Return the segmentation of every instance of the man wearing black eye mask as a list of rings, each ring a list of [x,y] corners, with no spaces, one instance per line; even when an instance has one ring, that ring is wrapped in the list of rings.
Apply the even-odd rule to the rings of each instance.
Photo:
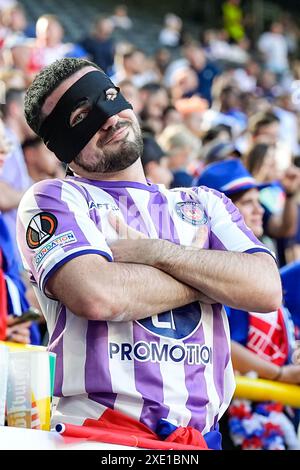
[[[78,423],[85,424],[86,418],[97,419],[98,430],[103,419],[112,431],[117,416],[130,434],[164,438],[177,428],[177,443],[170,442],[171,449],[187,441],[198,448],[221,448],[217,422],[230,402],[235,387],[231,363],[227,319],[222,303],[242,310],[268,312],[276,309],[281,300],[281,290],[276,265],[269,252],[246,227],[233,204],[221,194],[199,187],[193,188],[189,191],[169,191],[162,185],[156,185],[146,180],[140,158],[142,149],[139,125],[130,105],[106,75],[92,63],[77,59],[63,59],[42,70],[26,93],[25,112],[28,123],[54,153],[73,170],[74,176],[63,179],[47,180],[34,185],[25,195],[20,205],[18,219],[18,238],[24,264],[30,274],[49,328],[49,349],[57,353],[55,395],[61,397],[53,422]],[[134,432],[132,419],[138,422]],[[263,282],[268,273],[268,283]]]

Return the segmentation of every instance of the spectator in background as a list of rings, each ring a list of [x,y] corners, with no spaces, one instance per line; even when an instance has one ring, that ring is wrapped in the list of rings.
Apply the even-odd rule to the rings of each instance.
[[[291,165],[292,159],[292,151],[291,142],[289,134],[285,136],[281,134],[281,123],[280,118],[275,111],[275,109],[270,109],[264,112],[260,112],[250,116],[248,128],[249,133],[248,150],[254,143],[266,143],[274,146],[275,150],[275,155],[277,162],[278,171],[284,171]]]
[[[184,55],[193,70],[197,73],[198,81],[198,87],[189,95],[197,93],[204,98],[211,104],[212,100],[211,90],[214,79],[221,73],[215,64],[207,60],[204,50],[198,42],[192,41],[184,45],[183,50]]]
[[[293,237],[297,231],[298,212],[295,198],[300,189],[300,169],[292,165],[282,173],[278,168],[274,146],[262,143],[254,146],[244,158],[245,164],[247,168],[258,183],[270,185],[260,191],[260,201],[264,209],[264,230],[266,235],[277,240],[277,252],[280,266],[285,265],[285,252],[286,244],[281,238]]]
[[[222,5],[223,14],[224,28],[228,34],[231,41],[238,42],[244,38],[245,34],[243,23],[243,14],[242,10],[240,6],[240,0],[228,0]]]
[[[77,57],[85,57],[86,53],[81,47],[72,43],[63,43],[64,30],[60,21],[55,15],[49,14],[44,14],[37,19],[36,26],[36,39],[29,42],[12,48],[12,54],[15,67],[20,69],[25,73],[29,84],[40,70],[53,62],[57,59],[70,56]]]
[[[101,16],[96,19],[92,33],[92,34],[81,41],[81,45],[87,52],[92,61],[102,68],[102,70],[110,76],[114,73],[115,44],[112,36],[114,29],[114,25],[111,19],[105,16]]]
[[[124,30],[127,31],[131,29],[133,24],[131,19],[130,18],[129,19],[127,6],[125,4],[121,4],[116,6],[114,10],[114,14],[110,17],[111,22],[112,21],[114,28],[119,28]]]
[[[162,80],[167,69],[171,61],[171,53],[169,49],[165,47],[159,47],[156,52],[154,57],[156,66],[161,76],[161,80]]]
[[[175,48],[179,46],[181,41],[182,23],[182,19],[173,13],[167,13],[164,18],[164,25],[163,29],[159,32],[159,41],[160,45],[166,47]]]
[[[264,70],[258,75],[257,86],[255,93],[256,95],[265,98],[268,102],[272,104],[277,96],[279,96],[282,91],[277,79],[275,73],[269,70]]]
[[[246,115],[242,110],[241,93],[236,86],[219,83],[220,86],[216,86],[214,92],[214,100],[211,108],[203,113],[203,129],[208,130],[211,128],[222,124],[230,127],[234,140],[238,138],[246,129],[248,123],[248,119]]]
[[[200,97],[196,95],[192,96],[194,97],[180,99],[175,101],[175,107],[180,113],[186,126],[197,138],[201,138],[203,131],[203,116],[208,107],[207,101]]]
[[[258,47],[259,51],[263,54],[263,59],[265,63],[266,68],[275,74],[280,81],[287,72],[289,68],[288,55],[288,45],[287,40],[284,35],[283,25],[279,22],[273,22],[271,26],[269,31],[262,34],[259,39],[258,43]]]
[[[189,164],[194,160],[198,158],[199,149],[200,145],[197,138],[183,125],[175,125],[165,128],[158,138],[158,143],[168,155],[168,165],[173,174],[173,180],[171,184],[171,188],[182,187],[191,187],[193,178],[186,169]]]
[[[0,210],[0,308],[0,338],[22,343],[29,343],[31,333],[31,341],[35,344],[40,344],[40,337],[38,328],[36,325],[29,329],[31,325],[29,322],[18,325],[14,325],[14,317],[18,317],[30,307],[26,297],[26,288],[21,278],[17,259],[13,241],[2,214]],[[10,147],[6,138],[3,125],[0,128],[0,175],[2,173],[5,161],[10,151]]]
[[[183,124],[183,118],[180,112],[173,105],[169,105],[164,109],[162,117],[163,119],[163,128],[165,128],[170,125],[177,124]]]
[[[204,146],[203,147],[201,153],[201,159],[206,166],[212,163],[219,162],[223,160],[236,159],[240,157],[240,153],[239,152],[232,141],[226,139],[222,139],[222,134],[220,134],[221,138],[217,138],[211,141]]]
[[[234,70],[233,75],[236,84],[242,92],[254,93],[256,92],[257,82],[260,71],[260,67],[258,63],[254,60],[250,58],[248,62],[246,63],[244,67],[238,68]]]
[[[141,88],[139,92],[140,94],[140,99],[143,104],[143,107],[140,115],[143,129],[147,129],[157,135],[161,133],[164,125],[163,121],[163,117],[165,109],[169,106],[170,102],[168,94],[167,89],[161,85],[157,83],[148,83]]]
[[[130,45],[125,51],[120,54],[116,72],[115,76],[112,79],[118,84],[124,80],[129,80],[138,88],[142,87],[149,83],[155,82],[159,79],[157,72],[153,69],[152,65],[153,65],[143,50]]]
[[[34,26],[28,24],[25,11],[23,7],[20,3],[15,3],[3,11],[2,16],[2,20],[3,24],[7,29],[7,35],[4,42],[4,47],[10,48],[16,45],[24,43],[29,38],[35,38],[35,31]]]
[[[211,142],[215,139],[217,139],[221,141],[230,141],[232,138],[232,134],[231,127],[223,124],[221,124],[211,128],[203,135],[202,140],[202,144],[203,146]]]
[[[138,88],[129,80],[126,79],[118,83],[118,85],[127,101],[130,102],[136,115],[140,118],[140,115],[143,108],[143,104],[140,95]]]
[[[249,129],[253,142],[264,142],[269,144],[274,145],[278,142],[279,138],[279,134],[280,122],[279,118],[271,111],[264,112],[258,113],[252,116],[249,121]]]
[[[28,171],[32,184],[39,181],[50,178],[63,178],[65,173],[65,172],[62,166],[56,158],[54,154],[48,149],[40,138],[35,136],[30,138],[23,142],[22,148],[23,150]]]
[[[5,160],[3,168],[0,175],[0,209],[3,213],[3,217],[9,231],[18,261],[21,264],[16,243],[16,214],[18,205],[23,194],[31,184],[20,143],[33,134],[26,122],[23,111],[24,95],[24,90],[11,89],[6,92],[6,103],[0,107],[3,115],[4,127],[2,131],[5,133],[5,137],[10,146],[10,150]]]
[[[169,188],[173,178],[172,174],[168,167],[167,157],[163,151],[154,138],[150,135],[145,134],[143,137],[143,153],[141,159],[146,178],[150,180],[153,184],[162,184]]]

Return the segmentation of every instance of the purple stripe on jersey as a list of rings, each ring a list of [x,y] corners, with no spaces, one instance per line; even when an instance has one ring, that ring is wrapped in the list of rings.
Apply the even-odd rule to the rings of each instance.
[[[220,239],[216,236],[214,232],[211,230],[209,239],[210,245],[210,249],[216,250],[220,250],[227,251],[227,249],[223,244]]]
[[[263,252],[269,254],[275,261],[277,264],[277,261],[275,257],[265,246],[265,248],[261,247],[263,248],[255,248],[249,249],[244,252],[245,253],[251,254],[252,253]]]
[[[167,417],[170,408],[164,405],[163,386],[163,380],[158,362],[152,362],[148,361],[147,364],[137,361],[134,362],[135,379],[135,383],[137,391],[140,392],[144,399],[144,403],[140,418],[140,421],[150,428],[155,431],[159,419]],[[159,347],[160,342],[160,338],[151,334],[135,322],[133,324],[133,335],[134,343],[141,341],[148,343],[156,342]],[[147,370],[147,374],[145,376],[145,369]]]
[[[67,203],[61,199],[62,195],[62,189],[64,184],[70,184],[59,180],[51,180],[50,184],[48,179],[44,182],[39,184],[37,188],[35,188],[35,199],[38,206],[42,211],[54,212],[58,216],[58,226],[56,230],[57,234],[66,232],[70,230],[74,230],[74,234],[78,241],[61,248],[66,252],[67,252],[83,245],[89,246],[90,243],[78,224],[74,214],[70,209]],[[76,188],[81,195],[83,192]]]
[[[201,363],[199,364],[188,364],[186,359],[185,366],[185,382],[189,395],[186,406],[191,412],[191,418],[189,425],[201,431],[204,429],[206,422],[206,406],[209,400],[206,381],[204,375],[205,365]],[[204,345],[204,333],[202,323],[201,323],[197,332],[191,337],[184,341],[184,343],[199,345]],[[205,345],[209,347],[212,345]]]
[[[88,327],[86,337],[86,352],[85,375],[85,383],[86,391],[91,399],[112,409],[117,395],[113,393],[108,358],[108,327],[106,322],[89,320],[88,323]]]
[[[58,319],[53,332],[49,341],[48,350],[49,351],[56,353],[56,367],[55,372],[54,395],[57,396],[63,396],[62,390],[63,380],[63,334],[66,324],[66,309],[63,305],[59,313]]]
[[[230,359],[230,355],[228,342],[224,328],[223,318],[222,313],[222,306],[219,304],[212,305],[213,311],[213,336],[214,340],[213,344],[214,384],[220,400],[220,403],[222,403],[224,398],[224,372],[227,365]]]
[[[160,192],[154,193],[156,194],[151,194],[147,209],[151,216],[151,218],[157,230],[159,239],[163,239],[175,243],[180,244],[179,237],[173,220],[171,216],[172,207],[168,207],[168,200],[164,194]]]

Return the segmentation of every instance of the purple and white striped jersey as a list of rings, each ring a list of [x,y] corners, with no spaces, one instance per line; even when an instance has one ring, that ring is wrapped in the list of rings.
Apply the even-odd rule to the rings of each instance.
[[[47,293],[47,281],[58,268],[72,258],[89,253],[99,254],[111,262],[113,257],[106,240],[119,237],[108,222],[108,213],[112,210],[117,212],[129,226],[146,234],[151,238],[159,238],[183,245],[191,245],[199,227],[205,225],[208,233],[203,248],[244,252],[268,251],[245,225],[239,212],[229,199],[222,194],[204,187],[187,190],[167,190],[164,186],[120,181],[114,182],[94,181],[75,177],[62,180],[47,180],[36,184],[27,191],[20,204],[18,216],[18,241],[24,265],[30,275],[47,322],[50,337],[49,348],[57,354],[57,366],[54,395],[61,397],[58,408],[59,420],[79,424],[87,418],[99,418],[106,407],[114,408],[142,422],[154,430],[159,419],[165,418],[177,426],[192,426],[205,433],[213,429],[230,402],[234,389],[234,380],[230,356],[229,333],[226,314],[220,304],[209,306],[196,302],[138,321],[124,322],[90,321],[75,315]]]

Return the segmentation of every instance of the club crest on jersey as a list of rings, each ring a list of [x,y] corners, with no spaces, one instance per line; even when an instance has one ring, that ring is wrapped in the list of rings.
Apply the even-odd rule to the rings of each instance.
[[[190,304],[156,315],[140,320],[136,320],[137,323],[150,332],[159,336],[176,339],[184,339],[192,335],[199,327],[201,320],[201,309],[198,301]]]
[[[176,204],[176,212],[179,217],[183,220],[191,224],[196,226],[206,224],[208,219],[201,206],[199,203],[192,201],[186,202],[180,202]]]
[[[38,248],[52,237],[57,227],[57,218],[53,214],[46,212],[41,212],[33,217],[30,221],[26,233],[26,237],[27,245],[32,249]]]

